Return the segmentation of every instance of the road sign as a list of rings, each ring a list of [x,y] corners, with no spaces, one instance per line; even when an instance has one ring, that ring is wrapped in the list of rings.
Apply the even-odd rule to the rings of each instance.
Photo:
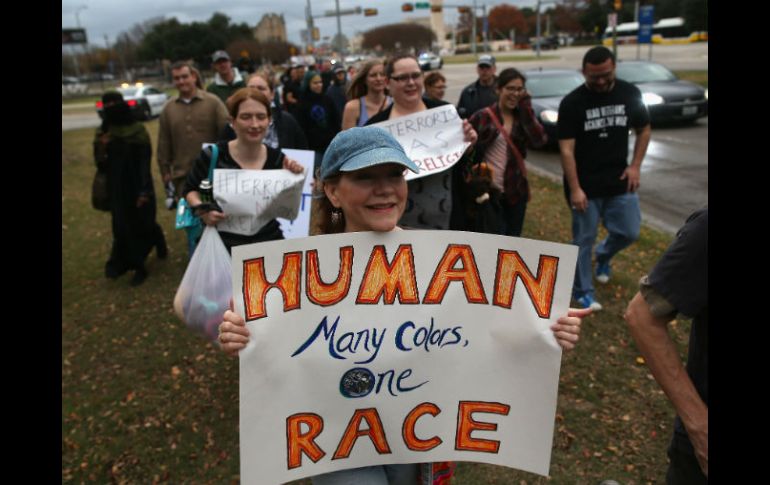
[[[83,44],[87,43],[87,38],[85,29],[62,29],[62,44]]]
[[[653,15],[654,11],[654,5],[645,5],[639,7],[639,31],[637,41],[638,44],[650,44],[652,41],[652,29],[654,21]]]
[[[430,8],[430,3],[428,2],[417,2],[414,4],[416,9],[426,9]]]

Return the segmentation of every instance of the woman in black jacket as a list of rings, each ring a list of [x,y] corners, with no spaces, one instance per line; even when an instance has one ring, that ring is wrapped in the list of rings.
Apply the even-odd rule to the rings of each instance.
[[[300,174],[304,169],[301,164],[284,156],[280,150],[268,146],[264,142],[271,116],[270,103],[269,99],[256,89],[242,88],[232,95],[227,102],[228,110],[233,119],[233,126],[237,136],[234,140],[220,141],[217,145],[219,152],[215,168],[226,169],[264,170],[284,168]],[[205,225],[216,225],[225,219],[226,215],[215,207],[203,205],[199,188],[200,182],[208,177],[211,154],[210,149],[204,149],[195,161],[185,183],[183,194],[191,208],[196,211]],[[246,235],[220,231],[219,234],[228,251],[234,246],[284,238],[277,220],[271,219],[253,234]]]
[[[309,71],[305,76],[302,82],[300,100],[298,111],[298,120],[308,139],[309,149],[315,151],[315,167],[318,167],[325,151],[331,141],[340,130],[340,122],[335,108],[331,99],[323,93],[323,83],[320,74],[315,71]]]
[[[167,256],[167,247],[162,230],[156,221],[156,202],[150,166],[152,155],[150,136],[144,125],[136,120],[120,93],[111,91],[103,94],[104,122],[97,130],[94,142],[94,154],[97,165],[106,171],[111,215],[113,239],[111,253],[105,267],[105,276],[114,280],[129,270],[135,270],[129,285],[136,286],[144,282],[148,274],[143,262],[154,247],[157,248],[157,256],[162,259]]]

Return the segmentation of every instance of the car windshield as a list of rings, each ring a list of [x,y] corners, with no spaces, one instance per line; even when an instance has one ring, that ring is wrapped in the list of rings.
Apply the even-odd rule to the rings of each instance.
[[[137,88],[122,88],[118,90],[120,91],[120,93],[125,97],[135,96],[138,90]]]
[[[616,68],[616,77],[632,83],[665,82],[675,81],[677,78],[673,73],[663,66],[658,64],[629,64],[619,63]]]
[[[552,97],[564,96],[583,83],[583,76],[577,73],[571,74],[555,75],[529,76],[526,84],[526,88],[533,98]]]

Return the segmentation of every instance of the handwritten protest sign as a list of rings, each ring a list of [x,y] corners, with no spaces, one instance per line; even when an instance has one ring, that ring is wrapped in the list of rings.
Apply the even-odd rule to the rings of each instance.
[[[387,233],[348,233],[233,247],[233,279],[235,311],[245,316],[251,337],[248,347],[240,353],[240,397],[241,481],[250,484],[275,484],[340,469],[379,464],[456,460],[493,463],[547,475],[549,469],[561,352],[549,327],[568,310],[577,250],[574,246],[500,236],[450,231],[398,231]]]
[[[280,150],[287,156],[295,160],[303,165],[307,174],[302,190],[302,195],[298,214],[295,219],[291,220],[282,218],[277,219],[281,227],[285,239],[306,237],[309,236],[312,193],[312,188],[314,161],[314,152],[310,150],[282,149]]]
[[[238,234],[249,235],[254,234],[269,221],[275,218],[293,219],[297,216],[301,200],[304,181],[307,174],[294,174],[287,170],[254,170],[232,169],[214,169],[213,189],[214,197],[227,216],[223,221],[217,224],[217,230]]]
[[[448,104],[417,113],[378,123],[372,125],[385,129],[397,139],[404,149],[407,156],[415,162],[420,169],[419,173],[407,172],[406,179],[410,180],[441,172],[448,169],[458,161],[463,154],[469,143],[463,141],[462,120],[453,105]]]

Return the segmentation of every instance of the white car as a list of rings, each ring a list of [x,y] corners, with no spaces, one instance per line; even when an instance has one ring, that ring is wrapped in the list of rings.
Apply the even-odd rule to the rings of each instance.
[[[439,56],[432,53],[423,53],[419,55],[418,60],[421,69],[424,70],[441,69],[443,65],[443,59]]]
[[[132,85],[124,83],[116,90],[122,94],[124,99],[134,112],[137,119],[148,120],[156,116],[159,116],[165,104],[168,99],[168,95],[153,86],[139,82]],[[101,100],[96,103],[97,111],[100,117],[103,117],[103,108]]]

